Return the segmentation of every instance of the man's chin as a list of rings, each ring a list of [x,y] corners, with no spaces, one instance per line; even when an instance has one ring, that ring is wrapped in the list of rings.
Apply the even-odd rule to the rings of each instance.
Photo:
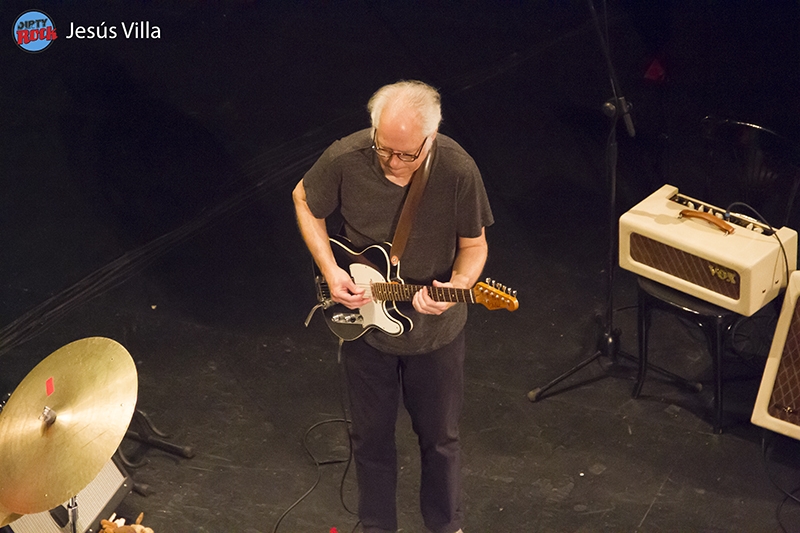
[[[391,178],[398,180],[405,180],[410,179],[413,173],[404,172],[402,173],[396,173],[389,169],[383,169],[385,177],[392,179]]]

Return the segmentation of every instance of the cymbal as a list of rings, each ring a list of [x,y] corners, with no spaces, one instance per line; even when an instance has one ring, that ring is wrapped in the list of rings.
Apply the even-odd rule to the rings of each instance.
[[[134,362],[125,348],[114,340],[101,337],[92,337],[73,342],[57,350],[40,362],[23,380],[14,391],[0,414],[0,508],[19,514],[31,514],[50,510],[75,496],[96,477],[121,443],[132,418],[137,398],[138,380]]]

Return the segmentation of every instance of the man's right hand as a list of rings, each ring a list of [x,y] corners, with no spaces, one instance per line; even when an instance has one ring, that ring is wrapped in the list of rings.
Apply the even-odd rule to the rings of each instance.
[[[339,303],[350,309],[357,309],[370,302],[370,298],[365,294],[365,287],[361,287],[355,284],[349,274],[344,270],[337,267],[324,274],[330,293],[331,299],[335,302]]]

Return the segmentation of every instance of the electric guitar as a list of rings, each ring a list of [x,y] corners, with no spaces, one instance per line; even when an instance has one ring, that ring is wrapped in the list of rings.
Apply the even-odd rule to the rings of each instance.
[[[357,310],[352,310],[331,300],[329,288],[324,278],[315,267],[315,280],[318,302],[306,318],[306,326],[316,310],[321,308],[327,324],[333,333],[345,341],[355,340],[371,329],[376,328],[392,336],[398,336],[413,328],[413,322],[398,307],[397,302],[410,302],[416,292],[425,288],[433,300],[443,302],[478,303],[491,310],[499,309],[516,310],[519,306],[515,291],[488,279],[475,285],[472,289],[465,289],[405,284],[400,276],[400,265],[392,265],[390,259],[390,243],[373,244],[360,251],[355,250],[350,242],[342,237],[331,237],[330,241],[336,263],[349,273],[356,285],[365,288],[365,295],[372,300]]]

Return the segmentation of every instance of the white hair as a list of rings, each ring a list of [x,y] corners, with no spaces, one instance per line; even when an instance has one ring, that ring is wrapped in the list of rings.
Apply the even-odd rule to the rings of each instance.
[[[425,137],[429,136],[437,131],[441,120],[441,105],[439,92],[428,84],[414,80],[402,81],[382,87],[375,92],[368,102],[367,108],[370,113],[373,131],[378,128],[381,116],[387,107],[400,106],[417,114]]]

